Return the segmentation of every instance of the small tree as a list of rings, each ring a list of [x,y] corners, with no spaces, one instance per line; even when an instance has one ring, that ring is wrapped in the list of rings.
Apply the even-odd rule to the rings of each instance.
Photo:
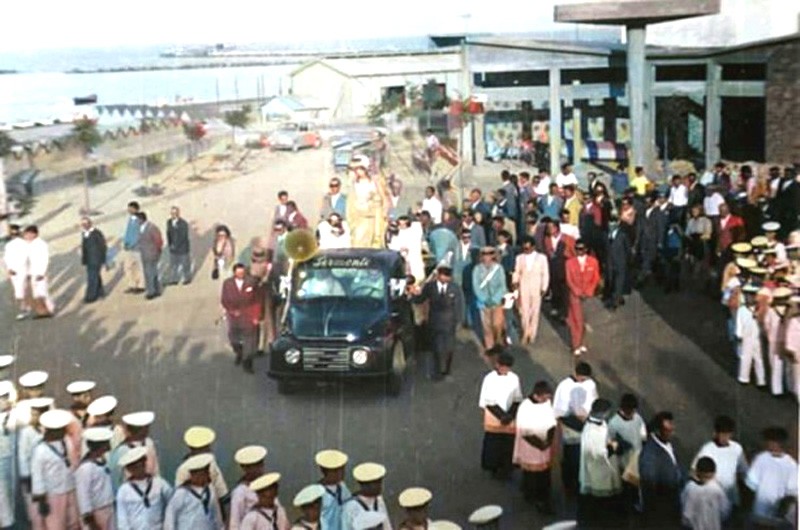
[[[103,140],[102,136],[98,130],[96,120],[85,117],[75,121],[72,134],[74,141],[80,145],[83,150],[84,156],[88,157],[93,153],[95,148],[101,144]],[[82,169],[84,192],[84,205],[81,211],[85,216],[91,214],[89,191],[88,172],[86,167]]]
[[[197,147],[200,141],[205,137],[207,132],[205,123],[201,122],[184,122],[183,125],[184,134],[190,142],[189,159],[192,165],[193,177],[198,177],[195,162],[197,155]]]
[[[234,149],[236,144],[236,129],[239,128],[245,129],[250,122],[252,109],[251,105],[244,105],[238,110],[228,111],[224,113],[224,122],[232,128],[232,138]]]

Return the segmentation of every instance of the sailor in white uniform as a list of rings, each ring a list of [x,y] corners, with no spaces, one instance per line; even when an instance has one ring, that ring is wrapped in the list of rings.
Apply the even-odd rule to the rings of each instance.
[[[356,521],[363,512],[378,512],[385,515],[385,520],[377,528],[384,530],[393,530],[388,517],[388,512],[382,496],[383,482],[386,472],[385,466],[377,463],[362,463],[354,468],[353,476],[359,485],[359,489],[350,500],[343,505],[342,524],[343,530],[356,530]]]
[[[129,478],[123,483],[116,494],[117,526],[118,530],[159,530],[163,527],[165,510],[172,493],[172,488],[162,477],[150,475],[147,471],[148,448],[144,447],[135,447],[126,452],[119,460],[118,465],[124,469]]]
[[[105,457],[109,450],[113,434],[112,430],[106,427],[91,427],[83,431],[83,438],[87,446],[88,451],[81,461],[75,472],[76,492],[78,506],[83,530],[115,530],[114,495],[109,470]]]
[[[164,524],[164,530],[222,530],[224,525],[218,499],[214,488],[210,486],[210,467],[215,458],[209,453],[203,453],[192,456],[183,462],[182,466],[190,476],[183,484],[177,486],[166,508]]]

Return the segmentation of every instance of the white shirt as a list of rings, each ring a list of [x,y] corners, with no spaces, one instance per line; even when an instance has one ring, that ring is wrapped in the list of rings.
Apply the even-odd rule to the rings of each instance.
[[[684,207],[688,205],[688,191],[685,185],[681,184],[676,187],[671,187],[668,202],[676,207]]]
[[[224,526],[218,500],[212,487],[198,488],[191,486],[183,486],[176,489],[166,507],[163,530],[222,530]]]
[[[31,495],[36,496],[51,494],[65,494],[75,489],[75,481],[69,460],[68,439],[64,438],[62,441],[50,442],[43,441],[34,448],[31,463]]]
[[[711,530],[721,530],[721,523],[730,513],[731,505],[718,481],[712,479],[703,485],[691,479],[686,485],[681,495],[682,513],[682,520],[686,526],[694,529]]]
[[[567,174],[559,173],[556,178],[556,183],[559,188],[563,188],[569,185],[578,186],[578,181],[576,175],[571,172]]]
[[[342,530],[357,530],[355,523],[357,516],[365,511],[377,511],[386,515],[386,519],[382,525],[382,530],[392,530],[392,526],[389,518],[385,503],[382,496],[375,498],[367,498],[359,496],[354,496],[343,505],[342,524]],[[366,507],[366,510],[361,504],[362,502]]]
[[[621,414],[617,413],[608,421],[609,435],[609,440],[614,440],[618,437],[631,445],[631,449],[618,457],[621,471],[626,468],[633,454],[641,450],[643,443],[647,436],[647,432],[645,423],[641,416],[635,411],[630,420],[623,418]]]
[[[47,243],[38,237],[28,243],[28,273],[32,276],[46,276],[49,263],[49,252]]]
[[[33,426],[29,425],[24,425],[19,432],[18,437],[18,448],[17,452],[18,460],[18,468],[20,477],[27,478],[31,478],[31,462],[35,446],[42,440],[43,434]]]
[[[737,477],[746,475],[748,468],[743,450],[740,444],[731,440],[727,446],[718,446],[713,440],[703,445],[694,460],[691,467],[694,469],[698,460],[702,457],[709,457],[713,459],[716,465],[716,479],[722,487],[731,503],[737,505],[739,504],[739,493],[737,483]]]
[[[337,193],[329,195],[329,200],[331,208],[335,207],[337,202],[341,196],[341,193]]]
[[[274,530],[273,522],[276,523],[278,530],[289,530],[290,526],[284,508],[276,503],[275,507],[271,509],[265,508],[253,508],[246,514],[240,526],[241,530]]]
[[[546,176],[542,178],[534,189],[534,192],[536,195],[543,196],[547,195],[549,193],[549,189],[552,179],[550,176]]]
[[[426,144],[428,149],[434,149],[438,147],[439,147],[440,143],[438,139],[434,134],[431,134],[426,137]]]
[[[15,237],[5,245],[3,257],[6,269],[22,275],[27,275],[27,269],[29,245],[22,237]]]
[[[341,235],[337,235],[333,233],[334,227],[327,221],[322,221],[317,228],[319,235],[319,245],[320,249],[350,248],[351,244],[351,239],[349,227],[346,221],[342,221],[341,227],[343,231]]]
[[[104,460],[87,459],[82,462],[75,472],[76,495],[79,511],[81,515],[89,514],[99,509],[112,505],[114,501],[114,495],[109,470]]]
[[[241,279],[235,278],[235,283],[237,287],[237,289],[241,291],[243,287],[244,281],[245,280]]]
[[[430,214],[432,221],[436,224],[441,223],[443,210],[443,206],[441,202],[436,196],[430,198],[426,198],[422,201],[422,205],[421,209],[428,212]]]
[[[579,263],[581,271],[582,270],[584,270],[587,258],[587,254],[576,256]]]
[[[569,236],[576,240],[580,239],[580,231],[578,227],[574,225],[566,223],[560,223],[560,229],[561,233]]]
[[[775,517],[777,513],[778,503],[784,496],[797,496],[798,490],[798,464],[793,458],[786,454],[775,456],[765,451],[758,454],[752,463],[746,478],[746,485],[755,492],[755,498],[753,506],[753,514],[762,517]]]
[[[212,488],[218,500],[228,494],[228,487],[215,459],[214,457],[211,462],[209,470]],[[176,471],[175,482],[176,489],[190,479],[190,474],[186,467],[186,461],[181,463]]]
[[[440,295],[442,295],[446,293],[447,286],[444,282],[437,281],[437,290]]]
[[[258,501],[258,497],[256,493],[249,488],[249,483],[241,482],[234,487],[231,493],[230,499],[229,530],[239,530],[242,521],[246,515]]]
[[[719,216],[719,206],[725,202],[724,198],[719,193],[715,192],[712,195],[705,197],[703,201],[703,205],[704,211],[707,216]]]
[[[510,371],[505,375],[500,375],[495,369],[484,377],[480,393],[478,407],[483,408],[495,405],[499,406],[504,411],[509,411],[513,403],[522,401],[523,397],[519,378],[514,372]]]
[[[595,381],[589,378],[580,383],[571,376],[560,382],[554,394],[553,404],[556,417],[560,418],[571,415],[586,418],[589,413],[592,404],[598,397]],[[563,442],[570,444],[578,444],[580,440],[580,433],[564,425],[563,430]]]
[[[118,491],[116,500],[117,520],[117,530],[161,530],[163,526],[165,508],[172,494],[172,487],[162,477],[151,477],[145,480],[129,481],[125,482]],[[145,507],[144,500],[145,496],[149,502],[149,508]]]

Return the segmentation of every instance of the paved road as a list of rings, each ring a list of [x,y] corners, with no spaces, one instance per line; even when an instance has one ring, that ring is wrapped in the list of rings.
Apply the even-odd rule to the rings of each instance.
[[[51,390],[63,404],[65,383],[76,378],[95,378],[103,392],[112,392],[120,398],[122,412],[151,408],[158,414],[153,434],[158,443],[163,467],[170,476],[183,452],[180,442],[184,428],[196,424],[210,425],[218,431],[217,455],[229,482],[237,480],[232,454],[239,446],[258,442],[270,448],[269,467],[284,474],[283,500],[287,503],[301,486],[317,478],[312,455],[323,447],[340,447],[351,455],[352,461],[377,460],[388,465],[387,502],[395,511],[397,494],[407,486],[424,485],[434,490],[433,518],[450,518],[465,524],[469,511],[485,503],[501,503],[509,513],[504,528],[538,529],[544,521],[520,499],[516,484],[495,482],[480,471],[481,417],[477,408],[478,389],[486,367],[474,343],[464,334],[451,380],[435,384],[425,380],[417,363],[400,398],[390,398],[377,386],[316,386],[291,396],[278,395],[276,385],[263,375],[267,359],[257,361],[258,376],[247,376],[234,366],[221,329],[217,325],[219,284],[210,281],[207,254],[214,224],[225,221],[241,245],[266,229],[277,189],[287,188],[304,210],[313,212],[330,172],[330,153],[324,150],[269,155],[263,169],[230,181],[209,184],[145,203],[150,217],[162,223],[172,202],[177,202],[193,224],[193,244],[197,276],[191,286],[169,288],[161,298],[150,302],[123,293],[116,272],[107,276],[112,291],[104,302],[85,307],[79,303],[84,285],[76,251],[77,238],[62,237],[68,226],[64,213],[42,225],[44,235],[54,234],[51,273],[60,312],[53,320],[15,323],[9,303],[0,304],[0,344],[18,355],[17,373],[41,367],[52,372]],[[678,457],[685,463],[709,434],[713,415],[725,412],[738,418],[745,446],[754,449],[759,429],[776,422],[796,429],[797,408],[791,400],[777,401],[751,387],[740,387],[730,375],[731,364],[722,335],[721,313],[716,302],[694,295],[666,296],[652,290],[634,296],[622,310],[612,315],[591,301],[588,316],[594,330],[588,340],[601,394],[615,400],[626,390],[640,394],[647,414],[666,407],[677,414]],[[529,351],[517,350],[517,370],[528,388],[538,379],[559,380],[568,374],[572,361],[561,328],[544,323],[536,346]],[[123,216],[105,215],[100,226],[108,235],[121,233]],[[109,198],[103,211],[110,214],[129,199],[123,192]]]

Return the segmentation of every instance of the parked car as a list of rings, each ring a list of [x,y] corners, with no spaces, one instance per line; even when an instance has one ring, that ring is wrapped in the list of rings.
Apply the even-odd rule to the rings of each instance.
[[[318,131],[310,123],[287,123],[282,125],[279,129],[270,135],[268,139],[269,145],[271,149],[290,149],[297,152],[300,148],[309,147],[319,148],[322,144],[322,140]]]

